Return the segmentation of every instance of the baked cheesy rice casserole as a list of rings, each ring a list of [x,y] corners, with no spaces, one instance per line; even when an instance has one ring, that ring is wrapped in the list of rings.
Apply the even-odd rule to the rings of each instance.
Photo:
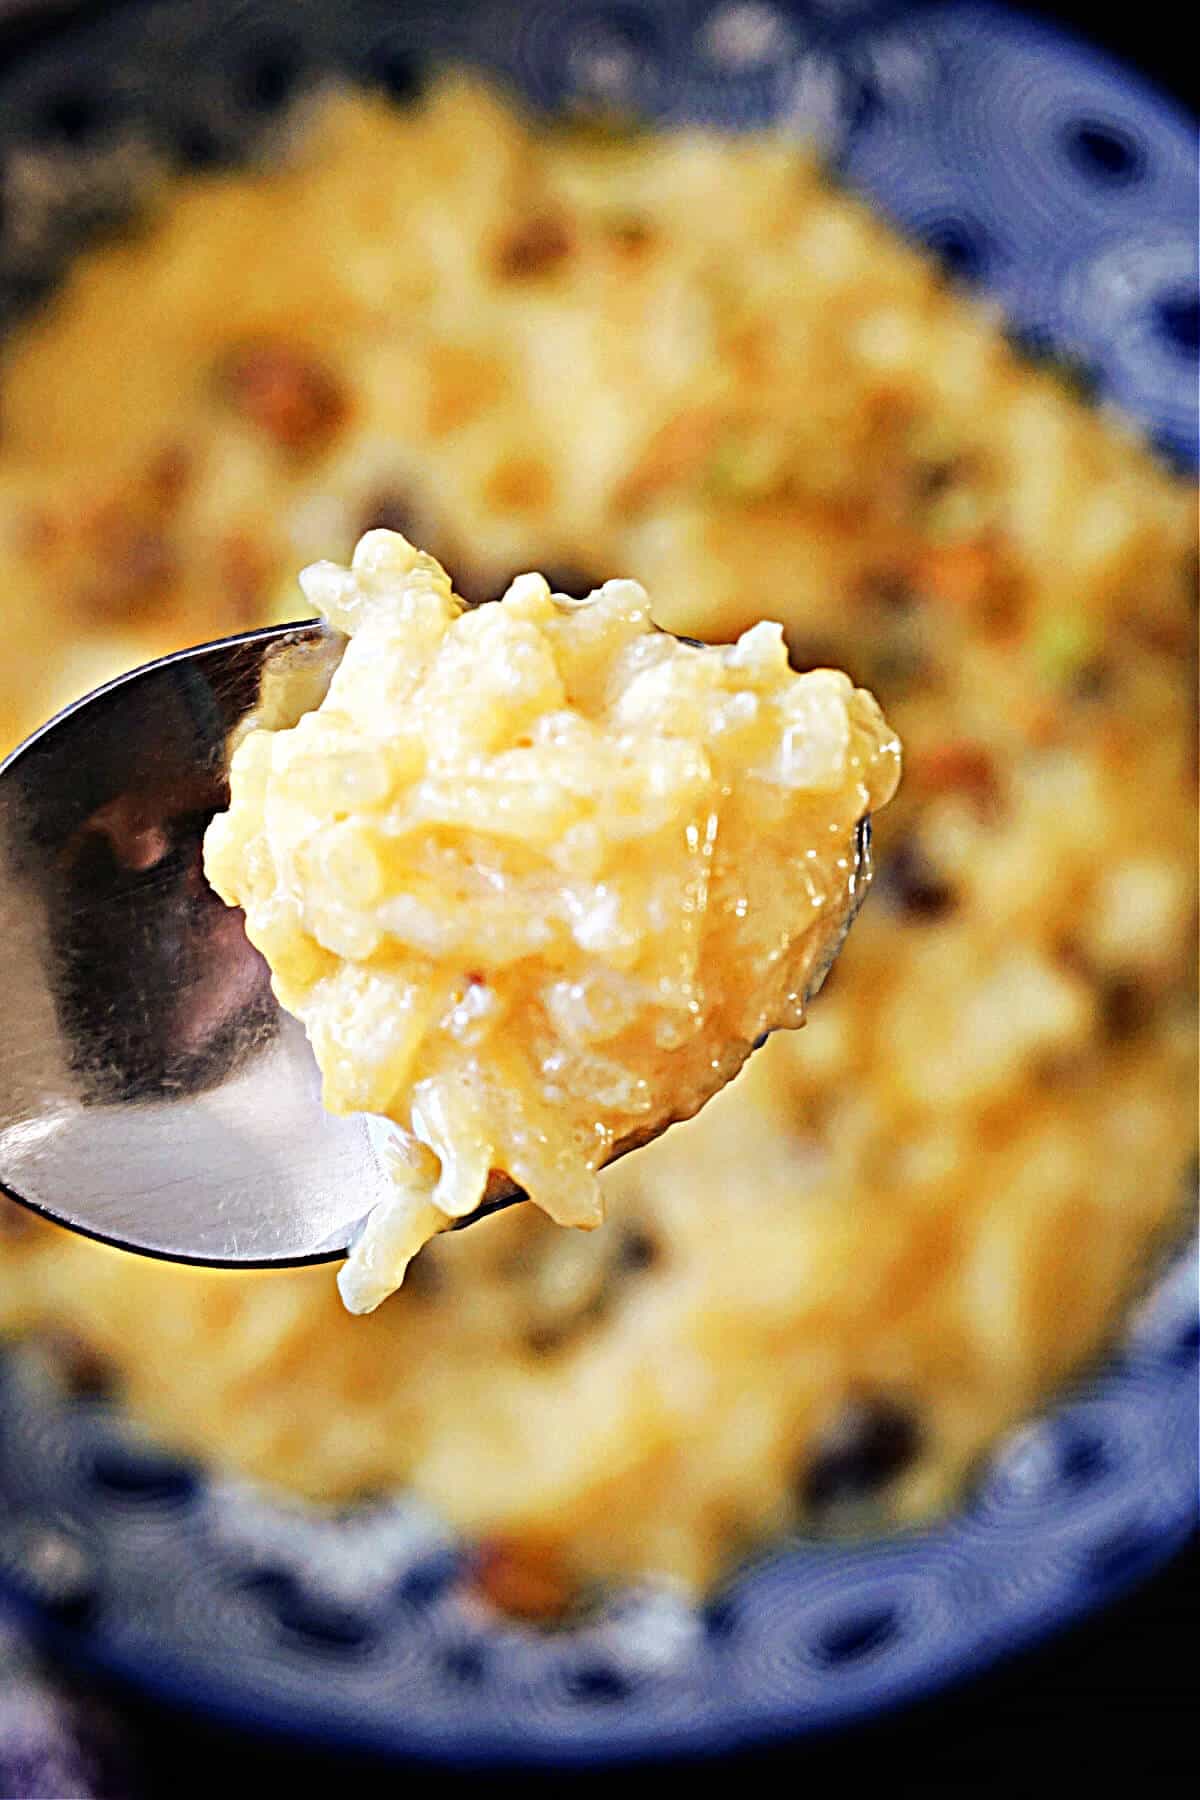
[[[163,651],[304,611],[292,571],[385,526],[432,550],[467,600],[496,599],[524,569],[579,597],[613,573],[644,583],[667,630],[732,643],[765,609],[782,618],[794,668],[837,667],[874,692],[905,747],[905,783],[878,821],[875,889],[803,1033],[779,1033],[699,1116],[605,1173],[606,1229],[563,1233],[528,1205],[436,1241],[370,1318],[347,1317],[326,1269],[243,1274],[170,1267],[121,1255],[0,1207],[0,1322],[110,1363],[130,1408],[161,1439],[325,1503],[410,1484],[484,1545],[479,1578],[497,1605],[552,1616],[582,1581],[664,1571],[695,1587],[772,1534],[914,1519],[951,1501],[984,1447],[1102,1345],[1155,1245],[1181,1216],[1195,1136],[1193,725],[1194,496],[1122,425],[1014,355],[994,317],[781,139],[533,128],[473,80],[447,79],[404,114],[363,95],[331,96],[278,169],[182,178],[143,233],[82,257],[55,300],[10,337],[0,369],[0,577],[7,650],[0,705],[7,742],[109,675]]]

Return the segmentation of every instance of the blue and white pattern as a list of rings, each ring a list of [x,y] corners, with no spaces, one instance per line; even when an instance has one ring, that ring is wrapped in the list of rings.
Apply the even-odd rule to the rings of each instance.
[[[330,1742],[466,1760],[589,1761],[708,1749],[847,1722],[974,1670],[1105,1601],[1177,1549],[1196,1524],[1197,1260],[1192,1246],[1158,1280],[1106,1367],[1000,1446],[961,1513],[930,1529],[848,1549],[789,1543],[743,1571],[702,1611],[665,1586],[628,1592],[571,1632],[550,1637],[490,1621],[464,1601],[455,1580],[461,1553],[442,1524],[407,1500],[334,1518],[279,1504],[238,1483],[220,1483],[140,1442],[104,1402],[66,1396],[19,1350],[0,1356],[0,1586],[54,1640],[151,1690],[224,1716]],[[1121,407],[1178,461],[1195,466],[1197,418],[1196,182],[1192,127],[1169,103],[1099,55],[1005,11],[976,5],[915,6],[894,0],[495,0],[455,8],[420,0],[342,7],[292,0],[208,9],[167,0],[96,23],[0,78],[0,192],[54,167],[42,239],[0,237],[0,305],[29,298],[62,261],[64,236],[112,213],[115,187],[158,159],[238,156],[309,73],[346,68],[405,98],[425,54],[481,62],[547,109],[598,99],[673,122],[694,118],[740,128],[773,121],[816,136],[847,179],[1002,306],[1032,344],[1086,361],[1103,400]],[[73,155],[88,175],[62,179]]]

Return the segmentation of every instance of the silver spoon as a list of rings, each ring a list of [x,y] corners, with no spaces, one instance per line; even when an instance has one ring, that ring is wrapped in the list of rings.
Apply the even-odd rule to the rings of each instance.
[[[366,1119],[333,1117],[321,1105],[318,1071],[303,1030],[273,999],[266,964],[245,938],[241,913],[224,907],[204,881],[200,845],[210,817],[228,802],[224,771],[228,734],[253,711],[268,656],[310,662],[317,699],[344,643],[317,622],[261,630],[178,653],[115,680],[60,713],[0,764],[0,989],[7,1013],[0,1039],[0,1191],[67,1228],[133,1251],[184,1262],[243,1267],[305,1264],[343,1256],[366,1214],[390,1189]],[[809,995],[818,989],[856,914],[870,877],[870,821],[861,821],[849,850],[845,902],[833,919]],[[484,1204],[466,1223],[526,1197],[506,1176],[493,1172]],[[668,1118],[620,1142],[614,1156],[639,1147],[666,1129]]]

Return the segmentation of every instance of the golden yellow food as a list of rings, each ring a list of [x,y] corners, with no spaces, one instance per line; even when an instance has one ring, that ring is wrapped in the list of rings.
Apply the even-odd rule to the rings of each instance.
[[[604,1174],[608,1228],[561,1233],[528,1206],[436,1240],[399,1294],[366,1320],[346,1318],[326,1270],[237,1275],[144,1263],[0,1211],[0,1319],[14,1331],[60,1322],[113,1361],[135,1414],[161,1439],[326,1501],[409,1482],[464,1530],[491,1539],[494,1594],[542,1597],[562,1577],[667,1571],[697,1585],[763,1537],[879,1514],[909,1520],[950,1501],[982,1449],[1103,1344],[1158,1238],[1178,1220],[1195,1139],[1193,618],[1195,499],[1125,428],[1010,352],[999,324],[786,141],[699,133],[631,137],[533,129],[472,83],[448,83],[403,115],[359,95],[332,100],[285,167],[187,178],[143,235],[89,253],[53,304],[9,340],[0,371],[0,581],[8,652],[0,698],[10,740],[110,672],[176,645],[301,612],[291,571],[318,554],[346,558],[366,527],[391,525],[432,548],[470,599],[493,598],[531,566],[576,594],[615,571],[643,582],[668,630],[732,640],[771,597],[796,667],[839,666],[875,692],[906,747],[905,783],[879,822],[874,890],[803,1033],[777,1035],[698,1117]]]
[[[368,1313],[398,1288],[410,1260],[432,1236],[480,1207],[493,1172],[509,1177],[558,1224],[593,1229],[604,1217],[597,1169],[666,1124],[689,1119],[736,1074],[761,1036],[804,1021],[806,1001],[841,942],[858,882],[857,825],[895,793],[900,751],[873,698],[838,671],[791,672],[781,626],[761,621],[726,648],[683,643],[653,626],[644,589],[616,579],[584,598],[555,595],[542,575],[520,575],[497,603],[467,611],[442,567],[399,534],[378,528],[361,538],[349,569],[325,560],[301,574],[305,595],[349,641],[317,706],[275,670],[270,700],[287,725],[257,722],[241,736],[230,765],[231,802],[205,835],[205,870],[218,895],[245,912],[247,934],[269,963],[278,1000],[306,1025],[331,1111],[377,1115],[399,1127],[387,1151],[395,1193],[371,1212],[338,1279],[348,1309]]]

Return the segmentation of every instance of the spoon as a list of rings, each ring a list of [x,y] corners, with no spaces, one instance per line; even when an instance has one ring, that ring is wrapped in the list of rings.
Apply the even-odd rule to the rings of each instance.
[[[267,659],[281,656],[311,664],[315,705],[345,641],[315,621],[263,629],[180,652],[119,678],[67,708],[0,763],[0,988],[8,1012],[0,1042],[0,1191],[69,1229],[136,1252],[184,1262],[239,1267],[299,1265],[342,1257],[365,1216],[391,1189],[371,1120],[329,1115],[321,1104],[319,1074],[304,1031],[274,999],[266,964],[244,935],[242,914],[223,905],[203,878],[202,839],[210,818],[227,804],[226,747],[230,732],[254,710]],[[839,950],[870,879],[870,820],[862,819],[848,848],[846,888],[810,998]],[[483,1204],[462,1225],[527,1197],[506,1176],[494,1171]],[[669,1117],[619,1142],[614,1158],[653,1139],[671,1122]]]

